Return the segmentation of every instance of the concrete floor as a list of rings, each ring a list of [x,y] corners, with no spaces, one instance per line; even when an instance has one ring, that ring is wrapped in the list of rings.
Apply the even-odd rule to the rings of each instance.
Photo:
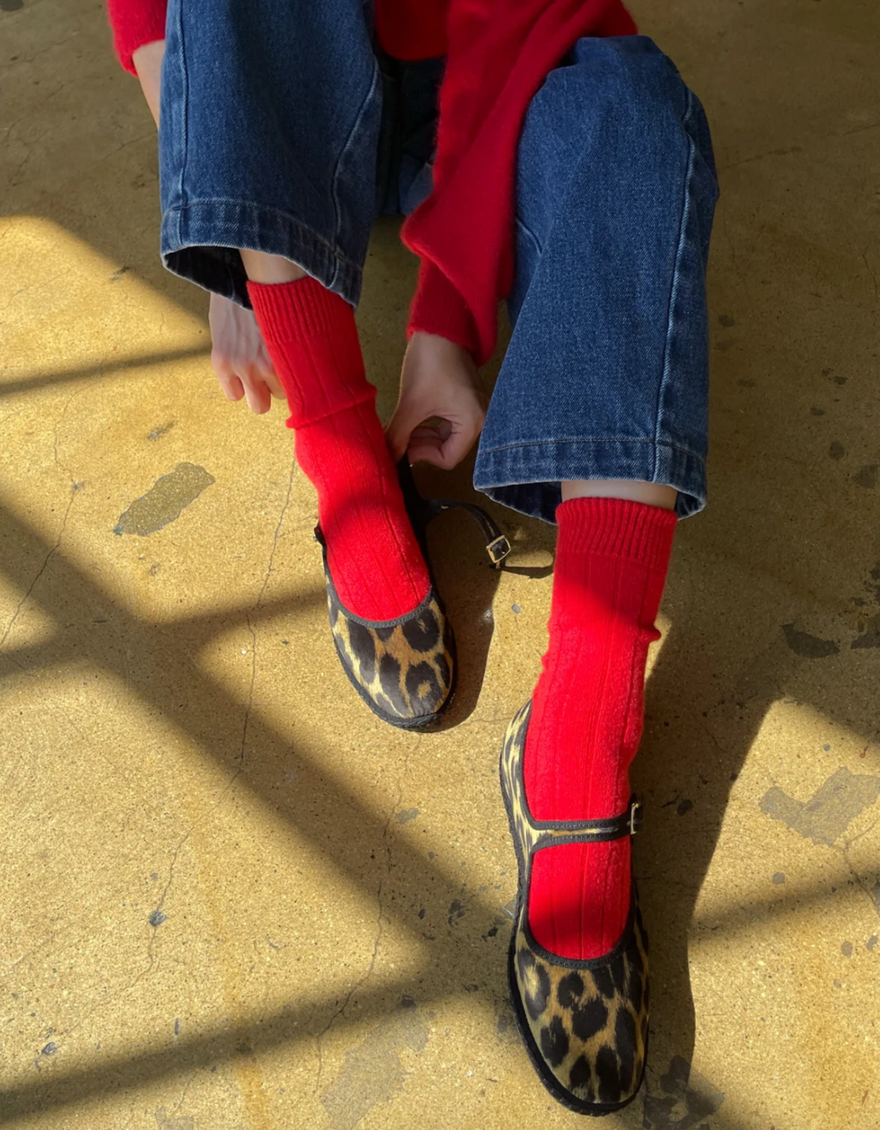
[[[515,868],[495,772],[503,726],[532,689],[545,639],[552,532],[501,511],[523,572],[492,573],[466,520],[449,516],[435,532],[436,562],[462,649],[461,696],[444,733],[409,737],[375,721],[347,686],[327,634],[311,489],[294,465],[281,410],[259,419],[223,400],[209,367],[205,296],[165,274],[158,261],[155,134],[135,83],[115,67],[99,0],[0,0],[0,735],[2,786],[0,1125],[31,1130],[376,1130],[387,1127],[564,1127],[576,1121],[545,1095],[514,1034],[503,974]],[[648,806],[635,857],[653,946],[651,1061],[643,1094],[605,1126],[657,1130],[867,1130],[880,1124],[880,755],[877,688],[880,674],[880,396],[878,385],[880,241],[880,21],[869,1],[639,0],[636,13],[704,100],[714,128],[722,185],[711,276],[714,384],[710,509],[681,528],[652,664],[646,734],[635,778]],[[361,320],[368,365],[390,412],[414,265],[385,223],[373,242]],[[441,489],[468,495],[467,467]],[[162,480],[152,508],[128,508]]]

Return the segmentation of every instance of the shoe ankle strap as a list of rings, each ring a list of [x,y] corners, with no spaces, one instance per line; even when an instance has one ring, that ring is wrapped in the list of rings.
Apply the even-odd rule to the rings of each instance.
[[[403,457],[398,464],[398,475],[408,513],[418,536],[423,539],[426,525],[442,513],[452,509],[463,509],[477,522],[486,540],[486,551],[494,567],[498,568],[511,551],[510,542],[487,512],[476,504],[448,498],[426,499],[421,496],[417,488],[408,462]]]
[[[626,809],[617,816],[592,820],[558,822],[554,823],[533,821],[535,829],[541,833],[540,842],[541,847],[549,846],[558,839],[564,839],[568,842],[586,843],[605,842],[636,835],[642,826],[643,820],[640,803],[633,794]]]
[[[511,551],[511,546],[508,539],[487,512],[477,505],[454,499],[430,499],[425,501],[427,521],[429,521],[446,511],[453,509],[465,510],[478,524],[486,540],[486,551],[493,565],[498,568]]]

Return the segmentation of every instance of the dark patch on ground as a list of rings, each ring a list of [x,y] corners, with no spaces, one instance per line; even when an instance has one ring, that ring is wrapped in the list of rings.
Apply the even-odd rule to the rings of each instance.
[[[54,1056],[58,1050],[58,1045],[53,1041],[49,1041],[41,1050],[41,1055],[48,1057]]]
[[[773,884],[778,885],[783,885],[786,881],[786,877],[784,873],[778,872],[773,874],[772,879]]]
[[[845,941],[841,946],[841,954],[846,957],[851,957],[853,952],[853,947],[851,942]]]
[[[870,953],[877,946],[880,941],[880,937],[873,933],[866,943],[866,948]]]
[[[128,265],[123,265],[110,276],[109,281],[113,283],[119,280],[132,269]]]
[[[880,614],[877,614],[869,620],[862,634],[850,644],[852,649],[863,649],[876,648],[880,647]]]
[[[148,920],[150,925],[154,927],[157,927],[167,920],[167,917],[161,910],[157,909],[151,913]]]
[[[398,823],[404,824],[415,820],[420,815],[420,811],[417,807],[401,811],[396,814],[396,819]]]
[[[659,1079],[660,1093],[654,1093],[651,1087],[645,1095],[643,1120],[642,1124],[645,1130],[691,1130],[717,1111],[724,1101],[725,1095],[697,1072],[692,1070],[690,1065],[683,1057],[675,1056],[671,1061],[669,1071]],[[699,1130],[704,1130],[704,1126],[699,1126]]]
[[[684,798],[677,806],[677,813],[679,816],[683,816],[693,808],[693,801]]]
[[[840,647],[834,640],[826,640],[806,632],[796,629],[793,624],[783,624],[782,628],[787,645],[796,654],[805,658],[813,659],[824,658],[839,653]]]
[[[756,387],[756,383],[753,379],[743,378],[737,381],[737,383],[740,387],[747,388],[752,388]]]
[[[449,927],[453,925],[465,915],[466,911],[462,902],[458,899],[454,899],[450,905],[448,912],[448,917],[447,919]]]
[[[853,481],[858,485],[866,489],[873,489],[877,486],[878,472],[880,469],[880,464],[876,464],[864,465],[853,477]]]
[[[826,414],[825,410],[815,406],[810,408],[811,415],[818,417],[824,416]]]
[[[880,914],[880,879],[874,883],[870,893],[873,903],[878,914]]]
[[[175,421],[171,420],[155,428],[147,435],[147,439],[153,441],[157,440],[168,433],[175,425]]]
[[[833,441],[829,447],[829,457],[835,460],[838,460],[844,457],[845,453],[844,445],[839,441]]]
[[[514,1014],[508,1000],[495,1001],[495,1032],[501,1042],[519,1042]]]
[[[405,997],[401,1002],[402,1007],[392,1016],[385,1019],[358,1045],[346,1053],[343,1065],[335,1079],[321,1094],[321,1100],[333,1130],[352,1130],[377,1104],[389,1102],[403,1087],[407,1074],[400,1060],[400,1053],[406,1048],[418,1053],[426,1046],[430,1027],[419,1014],[411,997]]]
[[[215,479],[203,467],[190,463],[179,463],[173,472],[159,478],[151,489],[143,496],[135,500],[120,517],[114,531],[116,535],[129,534],[147,536],[161,529],[177,518]]]
[[[845,767],[841,767],[822,785],[808,802],[802,803],[790,797],[780,787],[772,787],[762,798],[759,806],[762,812],[785,823],[788,827],[816,843],[831,845],[843,834],[850,823],[866,808],[874,804],[880,794],[880,777],[852,773]]]
[[[9,12],[21,10],[24,5],[23,0],[0,0],[0,10]]]
[[[154,1114],[158,1130],[194,1130],[194,1117],[190,1115],[185,1116],[167,1115],[165,1106],[156,1110]]]

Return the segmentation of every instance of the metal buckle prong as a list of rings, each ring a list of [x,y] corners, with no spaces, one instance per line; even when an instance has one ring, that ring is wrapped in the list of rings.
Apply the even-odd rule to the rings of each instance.
[[[498,565],[508,556],[511,551],[511,546],[506,536],[500,535],[485,547],[493,564]]]
[[[641,805],[638,801],[634,801],[630,807],[629,820],[629,834],[633,837],[637,832],[637,812],[641,809]]]

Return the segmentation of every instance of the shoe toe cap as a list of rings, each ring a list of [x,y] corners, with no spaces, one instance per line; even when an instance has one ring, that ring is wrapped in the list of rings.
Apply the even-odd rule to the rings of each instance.
[[[454,664],[451,631],[436,594],[431,589],[425,601],[411,613],[393,622],[372,624],[352,616],[339,606],[331,607],[331,625],[337,650],[347,674],[365,700],[384,719],[397,724],[429,725],[450,700],[454,678]]]

